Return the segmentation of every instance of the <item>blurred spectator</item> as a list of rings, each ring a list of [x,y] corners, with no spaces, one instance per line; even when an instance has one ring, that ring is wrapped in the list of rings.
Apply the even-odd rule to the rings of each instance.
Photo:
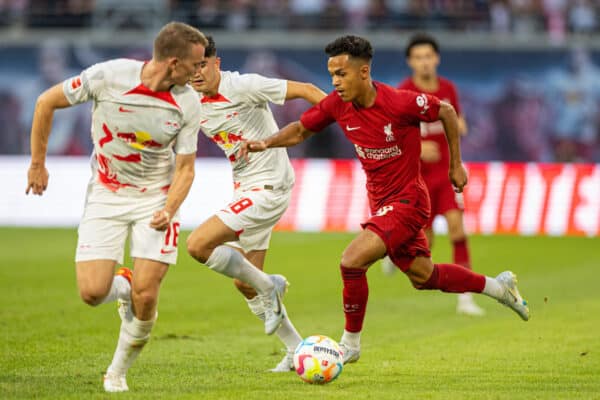
[[[593,161],[595,147],[599,144],[598,137],[599,122],[598,111],[600,104],[600,70],[592,62],[587,51],[579,47],[571,50],[567,69],[554,72],[548,80],[550,84],[548,98],[552,112],[554,123],[549,128],[555,148],[555,159],[562,162],[583,161],[589,162]]]
[[[24,126],[21,121],[21,102],[14,92],[3,89],[0,92],[0,123],[2,133],[0,136],[0,153],[5,154],[23,154],[28,151],[26,137],[26,131]]]
[[[546,29],[551,40],[559,43],[564,41],[566,32],[566,13],[568,0],[543,0],[543,10],[546,20]]]
[[[490,27],[492,32],[496,33],[505,34],[510,32],[511,28],[511,13],[508,4],[507,0],[497,0],[493,1],[490,7]]]
[[[290,28],[304,28],[306,29],[317,28],[321,19],[320,17],[325,10],[327,5],[325,0],[289,0],[291,13],[295,16],[291,21]]]
[[[39,95],[52,86],[77,73],[67,68],[69,55],[67,47],[62,42],[55,40],[50,40],[41,44],[38,53],[38,65],[39,71],[35,79],[30,80],[19,88],[19,94],[22,98],[22,104],[26,105],[22,117],[22,125],[26,127],[26,138],[27,144],[36,100]],[[90,127],[91,123],[89,110],[89,106],[83,106],[71,107],[57,112],[54,119],[52,131],[48,144],[48,154],[79,155],[90,154],[92,145],[90,138]]]
[[[244,31],[251,28],[254,11],[252,3],[250,0],[230,0],[225,14],[224,27],[230,31]]]
[[[570,29],[576,33],[591,33],[597,29],[597,16],[596,11],[589,0],[576,0],[569,11],[569,17],[568,15]]]

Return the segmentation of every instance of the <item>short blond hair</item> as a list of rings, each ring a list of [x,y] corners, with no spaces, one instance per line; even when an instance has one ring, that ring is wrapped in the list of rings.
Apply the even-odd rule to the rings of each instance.
[[[203,33],[197,29],[187,24],[179,22],[170,22],[161,29],[154,41],[153,57],[157,60],[162,61],[169,57],[186,58],[188,55],[192,44],[199,44],[204,47],[208,47],[208,41]]]

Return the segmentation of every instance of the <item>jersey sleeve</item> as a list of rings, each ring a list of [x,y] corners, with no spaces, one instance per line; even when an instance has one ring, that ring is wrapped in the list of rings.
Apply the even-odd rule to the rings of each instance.
[[[312,132],[317,132],[322,130],[335,121],[334,111],[334,100],[333,96],[339,96],[334,91],[332,93],[310,108],[302,114],[300,121],[305,128]]]
[[[198,136],[201,124],[201,108],[200,101],[195,92],[190,96],[192,99],[189,106],[184,112],[184,123],[176,138],[174,149],[177,154],[191,154],[196,153],[197,148]]]
[[[240,91],[249,101],[259,104],[269,102],[280,105],[284,104],[287,92],[287,80],[271,78],[268,78],[258,74],[242,74],[238,79],[236,85]]]
[[[407,119],[410,124],[417,124],[420,122],[433,122],[439,120],[440,100],[436,97],[428,94],[403,90],[397,90],[395,105],[399,117]]]
[[[84,70],[77,76],[71,77],[63,82],[63,91],[70,104],[74,105],[86,102],[97,98],[104,86],[107,78],[108,70],[106,63],[98,63]]]

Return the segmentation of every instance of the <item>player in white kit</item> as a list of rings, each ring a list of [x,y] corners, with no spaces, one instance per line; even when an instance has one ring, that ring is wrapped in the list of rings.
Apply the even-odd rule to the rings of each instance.
[[[201,131],[220,147],[231,162],[234,182],[234,197],[232,202],[198,227],[189,237],[187,243],[189,252],[194,258],[220,273],[233,278],[237,288],[245,297],[251,311],[265,322],[265,333],[270,334],[275,332],[286,346],[287,352],[282,360],[271,372],[285,372],[293,369],[293,352],[302,339],[286,314],[281,299],[287,287],[287,280],[282,275],[267,275],[262,271],[273,228],[288,207],[294,180],[294,173],[285,149],[272,149],[263,153],[253,153],[249,161],[235,159],[242,140],[260,140],[277,131],[278,127],[267,103],[283,104],[287,99],[303,98],[315,105],[326,94],[312,84],[268,78],[255,74],[240,74],[236,72],[220,71],[220,60],[217,56],[214,40],[208,35],[208,44],[200,71],[193,79],[192,85],[201,95]],[[272,288],[271,296],[260,294]]]
[[[83,217],[79,226],[76,259],[77,282],[82,300],[93,306],[119,299],[119,313],[122,321],[116,351],[104,377],[104,389],[110,392],[127,391],[126,372],[148,340],[157,315],[156,307],[160,284],[170,264],[176,263],[179,226],[178,209],[187,195],[194,177],[194,163],[200,119],[199,96],[187,83],[201,66],[207,41],[202,32],[184,23],[169,23],[161,30],[155,39],[153,57],[149,62],[119,59],[93,65],[79,75],[49,89],[38,98],[34,115],[31,136],[32,159],[28,174],[27,193],[42,195],[48,185],[48,173],[45,166],[46,151],[54,110],[93,100],[92,136],[94,151],[92,159],[92,177],[88,186]],[[129,232],[134,269],[133,274],[122,267],[114,277],[115,266],[123,262],[124,246]]]

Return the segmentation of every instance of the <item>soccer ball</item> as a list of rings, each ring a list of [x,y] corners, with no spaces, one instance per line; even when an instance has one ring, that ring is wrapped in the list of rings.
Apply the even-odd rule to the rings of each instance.
[[[305,338],[296,348],[293,359],[296,372],[303,381],[310,383],[323,384],[328,383],[334,380],[341,374],[343,367],[343,354],[337,342],[326,336],[320,335],[316,335]]]

